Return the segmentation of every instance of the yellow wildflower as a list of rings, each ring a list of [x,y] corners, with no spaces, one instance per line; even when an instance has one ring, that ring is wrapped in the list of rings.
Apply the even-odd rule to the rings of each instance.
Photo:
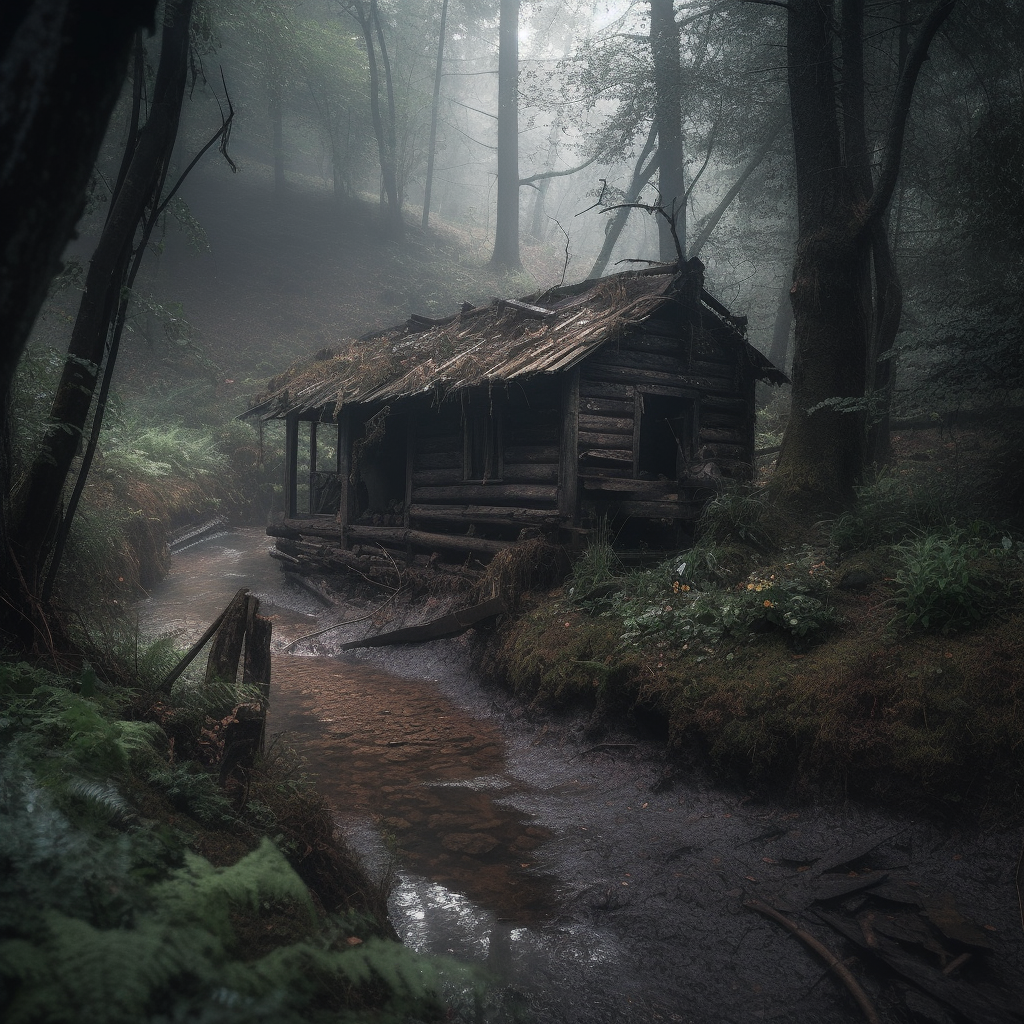
[[[769,600],[765,600],[762,605],[766,608],[770,608],[773,607],[773,603]]]

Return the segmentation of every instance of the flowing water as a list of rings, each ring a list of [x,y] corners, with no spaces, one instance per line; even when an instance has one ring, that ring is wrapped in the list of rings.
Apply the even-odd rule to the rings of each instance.
[[[195,638],[241,586],[249,587],[275,622],[270,732],[286,732],[308,760],[349,841],[374,872],[398,861],[390,911],[396,928],[411,947],[484,967],[494,984],[472,1013],[480,1021],[619,1022],[679,1021],[706,1024],[778,1020],[830,1024],[863,1019],[850,997],[804,948],[742,904],[793,882],[786,850],[822,850],[872,834],[892,837],[878,851],[887,868],[913,873],[913,883],[949,894],[997,939],[996,967],[1011,975],[1022,954],[1013,877],[1017,849],[1007,834],[964,834],[850,805],[825,810],[756,804],[740,793],[715,789],[668,766],[659,744],[626,734],[586,741],[578,724],[534,720],[502,693],[483,688],[472,672],[469,636],[417,646],[337,654],[339,644],[367,629],[367,621],[340,628],[284,651],[286,644],[341,618],[289,583],[267,552],[271,545],[261,530],[245,529],[214,536],[174,555],[171,573],[138,610],[145,629]]]

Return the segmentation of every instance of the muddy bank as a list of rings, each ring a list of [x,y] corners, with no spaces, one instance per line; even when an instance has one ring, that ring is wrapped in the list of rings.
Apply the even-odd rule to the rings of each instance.
[[[875,851],[829,875],[887,873],[892,884],[952,901],[992,939],[984,973],[1006,990],[1014,984],[1023,950],[1013,881],[1019,838],[1007,833],[946,831],[922,819],[888,815],[850,802],[826,809],[755,801],[742,791],[721,790],[666,760],[664,745],[609,726],[599,740],[586,737],[581,722],[535,717],[503,691],[481,687],[472,669],[475,641],[470,635],[413,648],[370,650],[333,658],[330,651],[353,633],[340,630],[319,636],[316,656],[277,655],[272,698],[274,728],[288,730],[306,755],[351,842],[377,872],[396,859],[391,911],[396,930],[414,947],[487,967],[495,980],[480,1014],[487,1020],[630,1021],[744,1022],[775,1019],[835,1023],[862,1019],[851,998],[803,948],[743,906],[747,899],[777,898],[813,874],[816,854],[870,836],[884,839]],[[141,612],[148,621],[201,629],[238,586],[250,586],[273,615],[279,647],[329,621],[310,596],[288,587],[265,552],[270,543],[256,531],[239,531],[175,555],[167,584]],[[907,1019],[904,994],[883,974],[856,962],[854,968],[889,1019]],[[843,956],[857,953],[817,920],[809,926]]]

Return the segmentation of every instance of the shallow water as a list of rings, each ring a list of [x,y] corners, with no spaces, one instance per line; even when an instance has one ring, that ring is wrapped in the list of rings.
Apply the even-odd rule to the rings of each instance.
[[[827,809],[765,805],[681,775],[666,762],[660,746],[625,734],[587,743],[574,723],[533,721],[503,694],[482,688],[470,670],[471,637],[336,656],[338,644],[368,628],[366,622],[340,628],[282,653],[287,643],[340,618],[291,585],[266,553],[271,544],[260,530],[238,530],[203,541],[174,556],[170,575],[138,610],[144,626],[196,637],[242,585],[258,595],[275,628],[270,730],[287,733],[307,758],[351,843],[376,872],[398,858],[391,910],[398,933],[413,947],[486,967],[495,982],[483,1003],[471,1008],[475,1020],[565,1022],[744,1022],[778,1020],[829,1024],[863,1019],[849,996],[804,948],[741,904],[794,883],[791,850],[821,850],[870,835],[892,836],[873,856],[895,879],[952,895],[967,915],[993,929],[996,972],[1012,977],[1022,960],[1014,876],[1019,836],[942,831],[930,824],[850,805]],[[843,946],[820,926],[816,932],[837,950]]]

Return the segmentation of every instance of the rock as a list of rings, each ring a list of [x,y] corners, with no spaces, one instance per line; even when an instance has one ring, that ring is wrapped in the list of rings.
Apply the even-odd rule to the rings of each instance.
[[[861,590],[870,585],[874,580],[874,575],[863,567],[852,566],[840,572],[837,583],[837,587],[842,590]]]
[[[441,842],[444,849],[456,853],[463,853],[478,856],[488,853],[498,846],[498,840],[492,836],[481,833],[451,833],[443,837]]]

